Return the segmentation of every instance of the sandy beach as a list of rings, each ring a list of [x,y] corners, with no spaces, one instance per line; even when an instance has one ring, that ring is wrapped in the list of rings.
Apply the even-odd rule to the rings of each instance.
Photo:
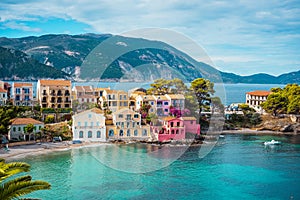
[[[7,151],[2,148],[0,150],[0,158],[4,158],[8,161],[13,160],[17,160],[21,158],[23,158],[27,156],[33,156],[37,155],[46,154],[53,152],[65,151],[76,148],[89,147],[103,145],[107,145],[110,143],[89,143],[73,144],[69,141],[64,141],[66,142],[54,143],[50,142],[46,143],[40,143],[25,145],[9,147],[9,151]]]

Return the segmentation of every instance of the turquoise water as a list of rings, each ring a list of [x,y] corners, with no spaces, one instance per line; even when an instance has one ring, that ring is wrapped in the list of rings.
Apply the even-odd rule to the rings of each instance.
[[[70,150],[45,156],[27,157],[24,161],[30,163],[32,167],[30,174],[36,179],[42,179],[52,183],[52,189],[48,191],[38,191],[29,196],[47,199],[300,199],[300,137],[248,136],[225,135],[225,139],[220,139],[211,152],[202,159],[198,157],[199,147],[191,147],[186,150],[185,147],[161,147],[140,144],[122,145],[108,145]],[[160,161],[164,164],[176,157],[170,152],[181,152],[183,148],[187,151],[168,166],[156,170],[144,173],[128,173],[142,169],[147,170],[149,163],[143,161],[146,156],[156,164]],[[281,140],[283,145],[272,147],[264,147],[263,142],[272,139]]]

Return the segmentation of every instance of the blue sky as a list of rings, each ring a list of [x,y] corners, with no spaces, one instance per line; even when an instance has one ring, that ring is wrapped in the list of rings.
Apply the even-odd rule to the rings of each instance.
[[[194,0],[185,1],[179,0],[126,0],[103,1],[87,0],[76,1],[66,0],[51,0],[47,1],[29,0],[25,1],[15,0],[1,0],[0,5],[0,37],[20,37],[32,35],[54,34],[65,33],[69,34],[94,33],[107,33],[118,34],[135,29],[152,27],[165,28],[182,33],[204,48],[217,68],[223,71],[246,75],[257,73],[267,73],[275,75],[300,70],[300,0],[263,0],[259,1],[247,0],[214,1]]]

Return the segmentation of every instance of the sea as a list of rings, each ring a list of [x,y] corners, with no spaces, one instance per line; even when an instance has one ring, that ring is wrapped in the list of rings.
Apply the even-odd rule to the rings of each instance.
[[[36,180],[46,180],[52,185],[51,190],[38,191],[26,196],[35,198],[60,200],[69,199],[75,200],[84,199],[195,199],[243,199],[247,200],[266,199],[274,200],[289,199],[300,199],[300,136],[272,136],[238,135],[231,134],[219,139],[217,143],[212,144],[208,141],[200,146],[159,146],[147,144],[126,144],[121,145],[111,144],[73,149],[36,156],[30,156],[17,161],[25,161],[31,165],[30,175]],[[281,141],[280,145],[266,147],[263,143],[272,139]],[[211,151],[204,156],[200,152],[207,145],[213,145]]]
[[[215,96],[219,96],[221,99],[224,105],[229,105],[233,103],[245,103],[246,99],[246,92],[257,90],[270,90],[271,88],[278,87],[282,88],[286,85],[276,84],[222,84],[216,83],[214,89],[215,87],[216,92]],[[147,89],[149,88],[151,83],[127,82],[72,82],[72,87],[78,85],[90,85],[94,87],[106,88],[108,87],[111,89],[121,90],[128,91],[133,90],[139,88],[143,88]],[[37,82],[32,82],[33,84],[33,96],[36,97],[36,88]],[[189,83],[186,84],[189,86]],[[9,83],[12,84],[12,82]]]

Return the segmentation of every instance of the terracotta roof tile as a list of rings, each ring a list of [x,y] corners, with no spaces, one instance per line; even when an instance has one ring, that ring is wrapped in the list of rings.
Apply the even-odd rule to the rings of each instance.
[[[268,91],[260,91],[259,90],[255,91],[248,92],[246,93],[250,95],[261,96],[267,96],[272,92]]]
[[[176,117],[168,116],[166,117],[165,117],[161,120],[165,121],[169,121],[175,119],[176,119]]]
[[[75,86],[75,90],[80,91],[84,92],[83,91],[85,90],[81,87],[83,86]]]
[[[3,92],[1,93],[5,92],[6,93],[8,91],[2,88],[0,88],[0,92]]]
[[[44,123],[31,118],[16,118],[12,120],[12,125],[20,125],[35,124],[44,124]]]
[[[41,85],[50,86],[71,86],[71,81],[69,80],[39,80]]]
[[[180,94],[168,94],[168,96],[172,99],[185,99],[184,95]]]
[[[31,83],[24,83],[14,82],[13,85],[13,87],[16,87],[14,88],[19,87],[31,87],[34,85]]]
[[[194,117],[181,117],[183,121],[184,120],[196,120],[196,118]]]

